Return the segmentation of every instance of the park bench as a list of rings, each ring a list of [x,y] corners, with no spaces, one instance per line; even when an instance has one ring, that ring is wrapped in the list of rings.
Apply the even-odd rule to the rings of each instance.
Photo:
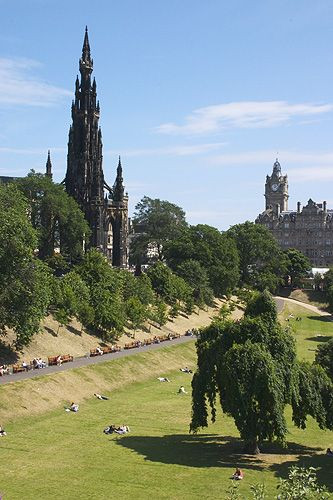
[[[102,354],[95,349],[90,349],[90,357],[98,356]],[[103,348],[103,354],[105,353]]]
[[[13,373],[18,373],[28,371],[32,369],[33,369],[33,363],[32,361],[25,367],[21,365],[15,364],[17,365],[13,365]]]
[[[117,352],[121,350],[121,347],[118,345],[113,345],[111,346],[106,346],[102,348],[104,354],[110,353]]]
[[[124,349],[129,349],[136,348],[137,346],[137,342],[133,342],[125,344]]]
[[[74,357],[68,354],[66,355],[61,355],[61,363],[72,362]],[[51,356],[53,357],[48,357],[48,366],[51,366],[59,364],[57,362],[58,356]]]
[[[145,345],[151,345],[152,344],[152,340],[150,339],[145,339],[144,342]]]

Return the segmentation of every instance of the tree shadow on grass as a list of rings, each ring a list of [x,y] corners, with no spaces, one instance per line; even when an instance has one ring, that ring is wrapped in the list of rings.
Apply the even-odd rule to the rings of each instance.
[[[5,364],[13,364],[17,362],[18,358],[18,353],[8,344],[2,341],[0,341],[0,365]]]
[[[49,333],[54,337],[58,337],[58,334],[51,328],[47,326],[44,326],[44,330]]]
[[[322,342],[326,342],[332,339],[333,337],[332,335],[324,336],[326,335],[316,335],[318,336],[309,337],[305,339],[309,341]]]
[[[116,441],[117,444],[134,451],[144,456],[146,460],[159,463],[183,465],[191,467],[213,467],[234,468],[237,466],[248,469],[261,470],[262,466],[262,461],[259,457],[242,454],[243,443],[241,439],[229,436],[222,437],[215,435],[196,435],[181,434],[177,435],[153,436],[125,436]]]
[[[318,321],[328,323],[332,323],[332,316],[307,316],[307,320],[308,319],[315,321]]]
[[[82,336],[82,331],[70,325],[67,325],[67,330],[72,333],[78,336]]]
[[[295,466],[307,468],[311,467],[315,467],[317,470],[317,476],[319,484],[324,485],[328,488],[329,491],[333,492],[333,459],[331,456],[327,456],[323,451],[321,454],[313,453],[309,454],[305,454],[297,456],[295,460],[291,461],[287,461],[279,464],[274,464],[270,466],[270,470],[274,472],[277,477],[285,479],[287,478],[290,467]]]

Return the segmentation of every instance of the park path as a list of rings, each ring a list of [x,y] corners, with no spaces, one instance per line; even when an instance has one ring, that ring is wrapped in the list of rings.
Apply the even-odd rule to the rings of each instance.
[[[106,354],[99,356],[91,357],[87,356],[74,358],[73,362],[66,363],[60,366],[49,366],[42,369],[7,375],[0,377],[0,385],[4,385],[6,384],[51,374],[95,364],[121,358],[127,356],[132,355],[173,345],[181,344],[196,339],[196,337],[190,336],[182,336],[179,338],[165,341],[158,344],[152,344],[127,350],[122,350],[118,352]]]
[[[279,296],[274,297],[277,305],[278,312],[281,312],[283,308],[284,304],[284,302],[287,302],[292,303],[304,308],[312,311],[321,316],[331,316],[331,314],[325,311],[324,311],[313,305],[298,301],[298,300],[288,298]]]

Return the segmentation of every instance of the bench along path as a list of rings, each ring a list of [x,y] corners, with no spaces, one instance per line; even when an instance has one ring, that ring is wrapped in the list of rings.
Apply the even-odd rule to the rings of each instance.
[[[136,354],[160,348],[195,340],[197,337],[189,336],[183,336],[175,339],[131,349],[123,350],[116,352],[94,357],[89,357],[89,354],[85,357],[74,358],[73,362],[58,366],[49,366],[41,369],[37,369],[25,372],[22,372],[11,375],[5,375],[0,378],[0,385],[2,385],[36,377],[46,375],[95,364],[121,358],[122,357]]]

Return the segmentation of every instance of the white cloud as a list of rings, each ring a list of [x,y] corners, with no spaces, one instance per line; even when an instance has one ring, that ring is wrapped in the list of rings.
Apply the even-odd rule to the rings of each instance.
[[[322,165],[329,165],[333,164],[333,152],[302,152],[282,150],[277,153],[272,150],[260,150],[256,151],[250,151],[239,153],[234,153],[217,155],[208,160],[215,165],[261,165],[259,164],[269,165],[273,164],[277,154],[283,170],[285,168],[290,172],[288,165],[299,165],[300,168],[303,164]]]
[[[170,146],[171,147],[152,148],[140,149],[124,151],[121,155],[127,157],[150,156],[190,156],[194,155],[207,153],[215,151],[226,145],[226,143],[222,142],[212,143],[188,145]],[[105,152],[105,155],[113,155],[117,152],[110,150]]]
[[[31,72],[41,65],[36,61],[28,59],[18,59],[0,58],[0,104],[36,106],[44,107],[53,105],[63,98],[72,94],[72,92],[62,88],[54,86],[42,81],[36,76]]]
[[[292,169],[288,169],[288,175],[292,180],[293,183],[315,181],[315,182],[326,181],[333,181],[333,160],[330,167],[320,167],[316,166],[304,168]]]
[[[154,128],[156,132],[165,134],[184,135],[191,135],[212,133],[229,127],[244,128],[269,127],[279,125],[295,118],[331,112],[333,109],[333,104],[317,104],[307,103],[293,104],[283,101],[245,101],[243,102],[233,102],[225,104],[214,105],[194,110],[189,116],[185,117],[185,122],[182,126],[174,123],[166,123]]]

